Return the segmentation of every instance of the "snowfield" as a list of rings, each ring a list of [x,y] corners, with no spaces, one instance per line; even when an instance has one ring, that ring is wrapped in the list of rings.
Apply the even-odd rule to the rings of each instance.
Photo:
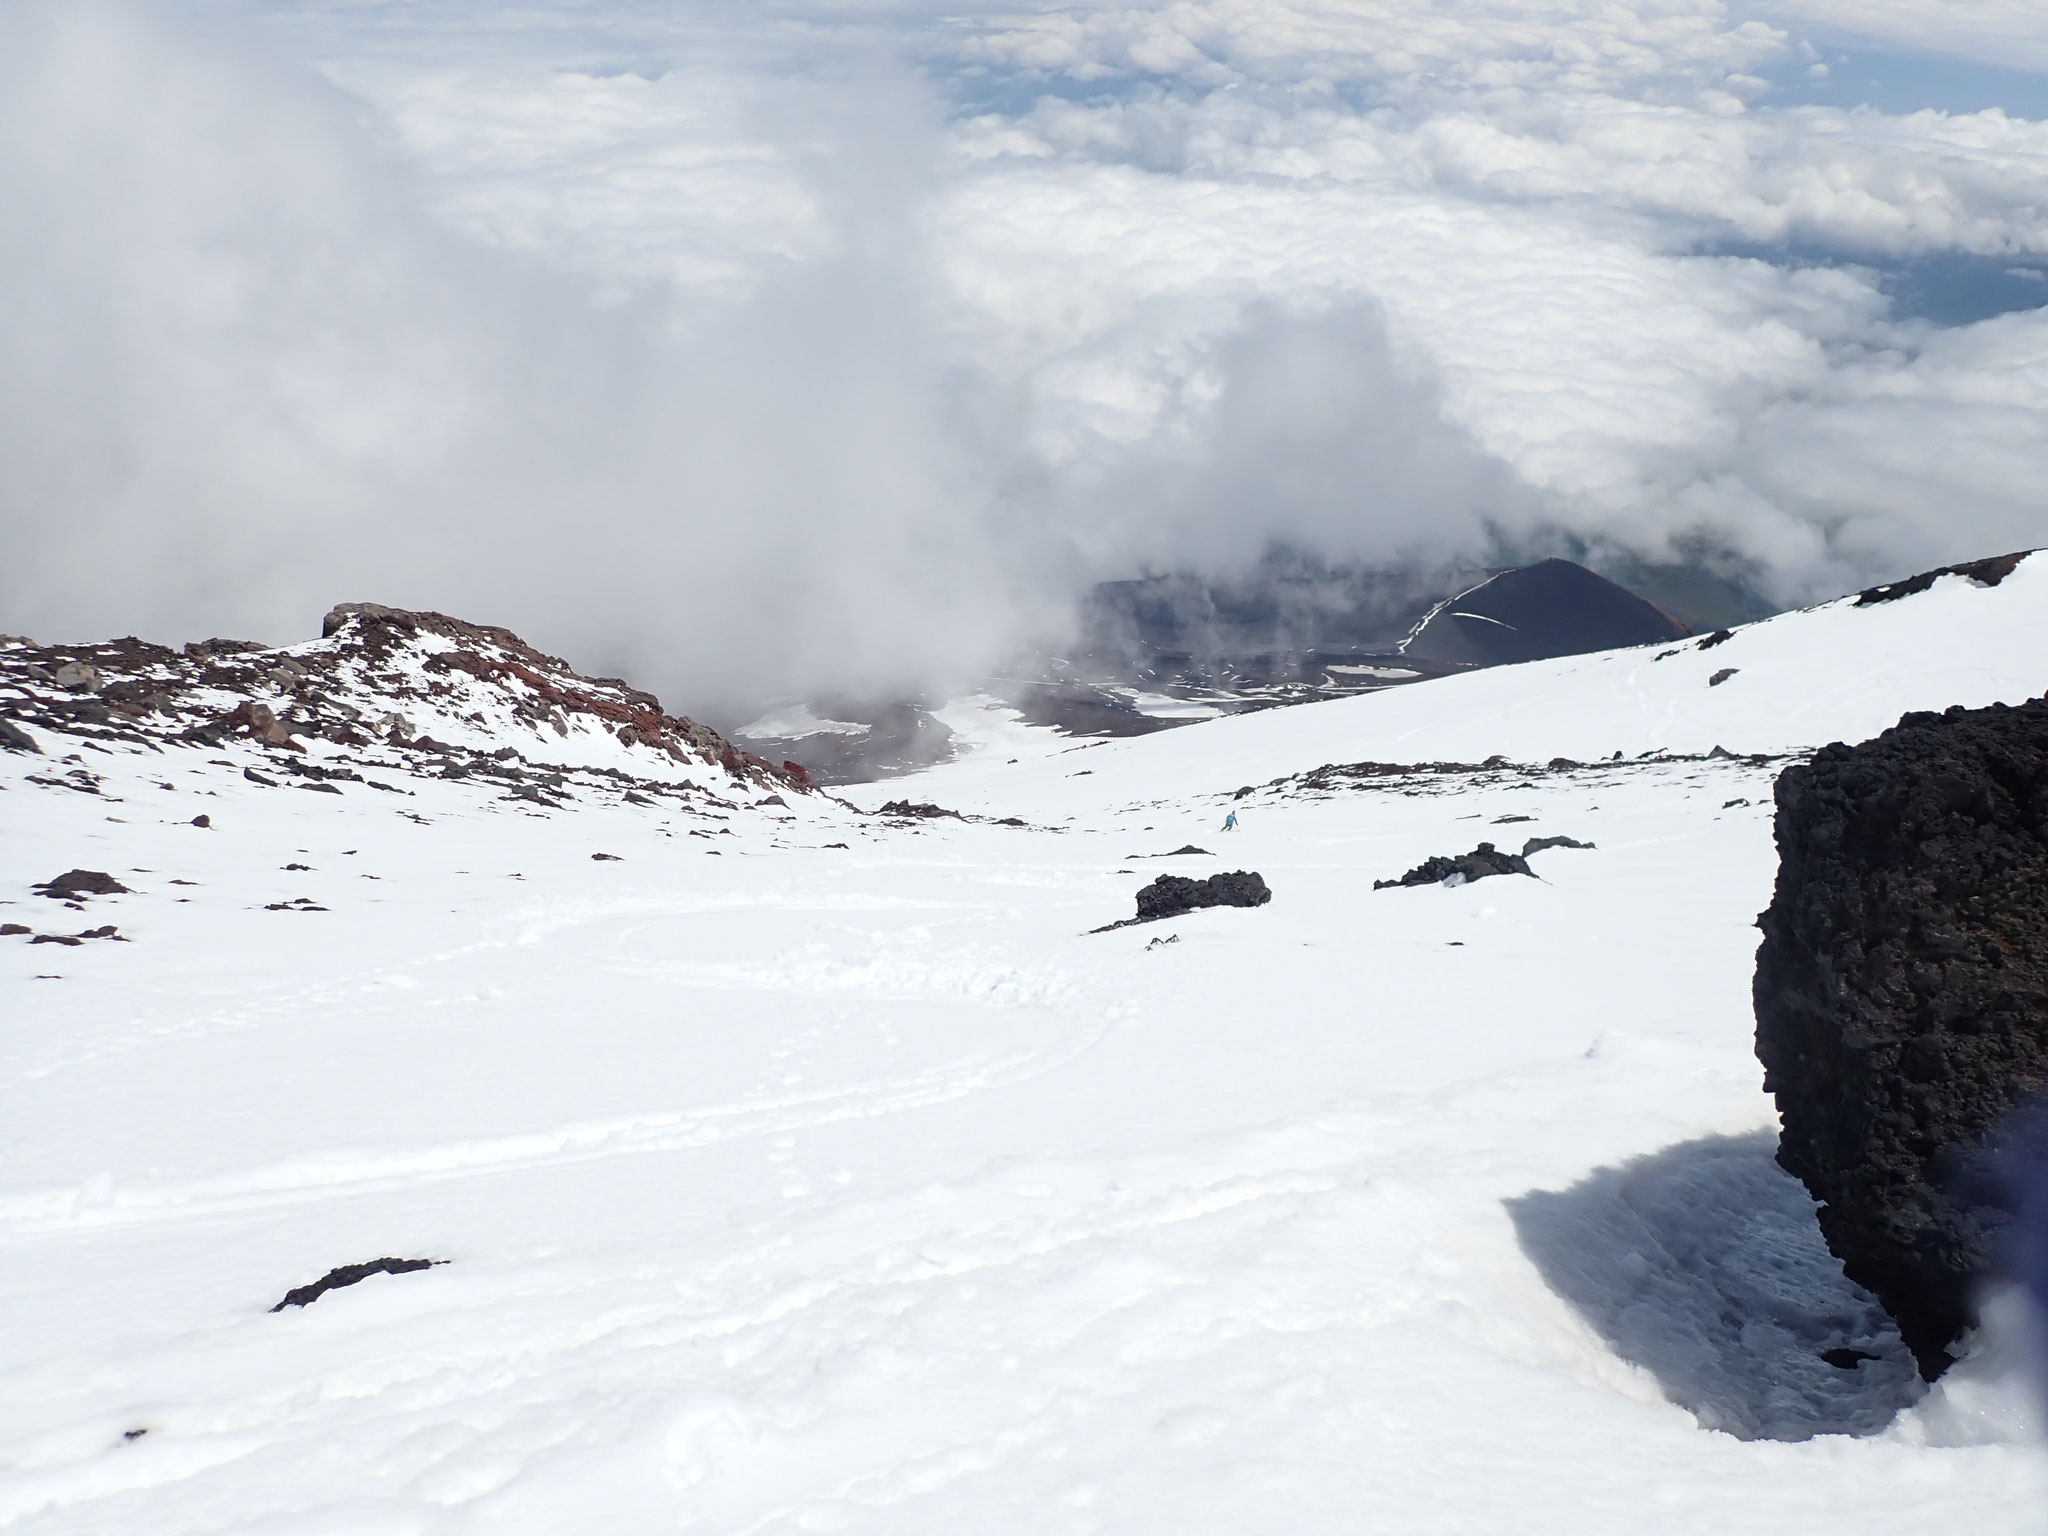
[[[42,930],[116,923],[124,941],[0,946],[0,1527],[30,1533],[1132,1533],[2029,1531],[2041,1528],[2048,1478],[2034,1407],[2003,1364],[2015,1321],[1927,1392],[1885,1319],[1826,1255],[1804,1193],[1770,1163],[1776,1119],[1751,1050],[1752,920],[1771,895],[1770,786],[1786,755],[1877,732],[1906,710],[2021,700],[2048,687],[2048,559],[2032,558],[1993,588],[1956,575],[1891,603],[1834,603],[1698,643],[1530,664],[1114,742],[1072,742],[970,701],[944,715],[981,742],[965,760],[849,798],[926,801],[986,819],[875,817],[817,795],[735,806],[511,802],[469,780],[314,794],[245,779],[256,746],[106,749],[39,730],[46,757],[0,751],[0,918]],[[1097,935],[1156,874],[1260,870],[1275,899]],[[1427,856],[1555,834],[1597,844],[1534,854],[1538,878],[1373,891]],[[389,1256],[447,1261],[268,1310],[333,1267]],[[68,910],[28,888],[73,867],[109,871],[134,889]],[[75,749],[98,794],[39,784]],[[1454,771],[1313,775],[1362,762],[1466,765]]]

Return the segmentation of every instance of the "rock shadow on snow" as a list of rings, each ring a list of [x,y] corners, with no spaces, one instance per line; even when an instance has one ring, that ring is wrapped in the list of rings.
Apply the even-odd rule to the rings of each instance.
[[[1581,1314],[1621,1357],[1648,1370],[1671,1401],[1693,1413],[1702,1425],[1744,1439],[1800,1441],[1822,1434],[1872,1435],[1923,1393],[1912,1356],[1876,1299],[1846,1278],[1821,1236],[1812,1199],[1774,1160],[1776,1137],[1705,1137],[1593,1173],[1564,1191],[1534,1191],[1504,1202],[1522,1248],[1552,1290]]]

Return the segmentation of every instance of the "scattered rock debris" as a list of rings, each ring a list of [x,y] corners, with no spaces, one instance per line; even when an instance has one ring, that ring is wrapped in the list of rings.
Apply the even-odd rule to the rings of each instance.
[[[447,1260],[407,1259],[384,1257],[364,1263],[342,1266],[330,1271],[318,1281],[288,1291],[279,1302],[268,1310],[273,1314],[288,1308],[308,1306],[330,1290],[349,1287],[378,1274],[396,1275],[424,1270],[451,1262]]]
[[[605,862],[623,862],[622,856],[604,852],[595,852],[591,854],[592,861]]]
[[[1719,748],[1715,754],[1685,754],[1654,751],[1631,761],[1618,751],[1609,759],[1589,764],[1558,756],[1541,765],[1516,763],[1497,755],[1479,764],[1445,761],[1406,763],[1368,761],[1345,764],[1326,764],[1307,772],[1275,779],[1260,787],[1278,793],[1303,792],[1326,794],[1350,788],[1385,788],[1403,792],[1439,792],[1433,786],[1449,779],[1497,774],[1513,779],[1519,787],[1556,774],[1610,774],[1617,771],[1705,762],[1716,757],[1760,767],[1805,754],[1734,754]]]
[[[905,800],[887,802],[872,814],[880,816],[891,816],[905,818],[928,819],[942,818],[965,819],[959,812],[943,808],[933,803],[915,803]]]

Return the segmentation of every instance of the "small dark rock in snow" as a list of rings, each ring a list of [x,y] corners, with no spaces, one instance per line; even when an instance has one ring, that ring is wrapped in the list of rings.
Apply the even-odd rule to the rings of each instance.
[[[1525,823],[1534,821],[1536,818],[1526,815],[1506,815],[1494,818],[1493,824]]]
[[[1567,836],[1552,836],[1526,839],[1521,855],[1524,860],[1538,852],[1553,848],[1565,848],[1583,850],[1593,850],[1596,846],[1589,842],[1582,842]]]
[[[1717,687],[1739,673],[1739,668],[1728,667],[1720,669],[1709,677],[1709,687]]]
[[[592,861],[607,862],[622,862],[622,856],[601,852],[591,854]]]
[[[1736,754],[1731,753],[1721,745],[1716,744],[1707,755],[1709,760],[1731,760],[1735,758]]]
[[[1578,769],[1583,766],[1578,761],[1563,757],[1553,757],[1546,765],[1550,771],[1569,771]]]
[[[0,718],[0,748],[16,751],[41,754],[41,747],[29,733],[7,720]]]
[[[1374,890],[1399,887],[1413,887],[1443,883],[1456,877],[1456,883],[1466,883],[1494,875],[1509,874],[1533,875],[1524,856],[1501,852],[1490,842],[1481,842],[1473,852],[1460,856],[1434,856],[1397,879],[1374,882]]]
[[[256,771],[253,767],[244,767],[243,776],[247,781],[266,787],[277,787],[277,782]]]
[[[202,814],[193,818],[190,824],[195,827],[203,829],[211,828],[210,816]]]
[[[83,941],[78,937],[66,935],[38,934],[30,940],[31,944],[56,944],[68,947],[79,947]]]
[[[288,1291],[282,1300],[269,1309],[273,1314],[289,1307],[305,1307],[330,1290],[351,1286],[378,1274],[395,1275],[423,1270],[450,1262],[446,1260],[404,1259],[386,1257],[363,1263],[334,1268],[318,1281]]]
[[[906,800],[887,802],[872,814],[925,819],[941,818],[964,819],[960,813],[929,803],[913,803]]]
[[[39,894],[52,899],[75,901],[93,895],[129,894],[131,890],[108,873],[79,869],[74,869],[31,888]]]
[[[1780,861],[1773,901],[1763,914],[1753,989],[1757,1051],[1783,1124],[1776,1160],[1820,1201],[1820,1228],[1849,1278],[1876,1294],[1929,1380],[1949,1366],[1948,1344],[1975,1320],[1974,1293],[1992,1271],[2010,1215],[2002,1187],[1973,1169],[2016,1109],[2048,1088],[2048,700],[2018,706],[1910,714],[1872,742],[1830,745],[1777,779],[1775,832]]]
[[[32,933],[32,929],[26,925],[9,922],[0,924],[0,937],[9,936],[15,936]]]
[[[1703,651],[1719,645],[1732,638],[1732,631],[1725,629],[1719,629],[1699,641],[1694,649]]]

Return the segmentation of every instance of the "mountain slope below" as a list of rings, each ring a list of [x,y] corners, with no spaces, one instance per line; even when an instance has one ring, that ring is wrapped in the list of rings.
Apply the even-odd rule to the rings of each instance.
[[[431,766],[476,755],[373,749],[426,770],[329,795],[251,781],[293,751],[258,743],[42,737],[46,752],[0,751],[0,920],[32,931],[0,938],[0,1525],[21,1536],[110,1531],[676,1532],[1297,1533],[1699,1533],[2028,1528],[2048,1497],[2048,1469],[2002,1363],[2000,1323],[1931,1391],[1883,1316],[1827,1256],[1805,1194],[1771,1162],[1776,1123],[1750,1045],[1754,918],[1772,888],[1771,755],[1869,731],[1909,709],[2019,697],[2048,675],[2048,592],[2032,559],[1990,587],[1947,575],[1887,602],[1833,604],[1697,645],[1530,664],[1126,741],[1083,745],[986,717],[1018,744],[893,784],[886,813],[726,777],[590,730],[584,747],[675,773],[677,793],[631,792],[592,766],[559,806]],[[1104,931],[1157,874],[1260,873],[1273,899]],[[1374,890],[1430,859],[1566,839],[1528,853],[1532,874]],[[459,669],[437,682],[525,697]],[[337,1273],[359,1282],[272,1311]],[[373,752],[320,739],[303,756]]]

